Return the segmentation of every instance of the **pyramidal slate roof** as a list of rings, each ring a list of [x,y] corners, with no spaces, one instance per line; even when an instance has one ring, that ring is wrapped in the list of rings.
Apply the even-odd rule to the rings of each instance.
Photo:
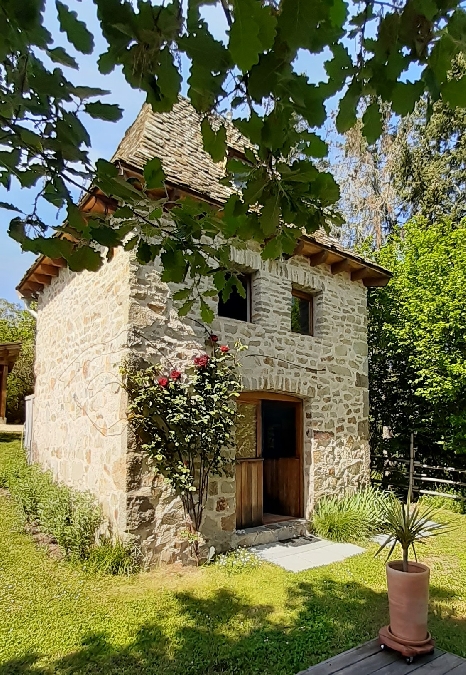
[[[204,150],[201,133],[201,119],[187,99],[181,98],[171,111],[166,113],[154,113],[149,105],[144,104],[136,119],[126,132],[111,161],[120,163],[124,169],[141,174],[147,161],[155,157],[160,158],[166,177],[167,185],[181,190],[220,206],[228,198],[232,191],[230,187],[222,185],[220,181],[225,176],[225,160],[216,164]],[[362,280],[365,286],[380,286],[386,284],[391,275],[387,270],[343,247],[337,239],[320,230],[310,235],[300,237],[296,252],[308,257],[311,265],[324,264],[330,265],[334,274],[349,270],[352,280]],[[36,296],[67,263],[64,259],[52,259],[41,255],[24,275],[17,288],[22,295],[29,297]],[[227,143],[230,153],[242,153],[248,142],[228,119],[223,119],[227,132]],[[220,123],[221,118],[217,116],[212,122],[213,126]],[[84,202],[80,206],[88,213],[93,207],[87,208]],[[93,203],[97,200],[92,196],[87,200]]]
[[[219,182],[225,175],[225,162],[215,163],[208,153],[204,151],[201,133],[201,118],[186,99],[181,98],[169,113],[154,113],[148,104],[144,104],[134,123],[130,126],[118,147],[111,161],[121,160],[138,169],[142,169],[147,161],[155,157],[160,158],[168,182],[196,193],[203,197],[221,203],[226,200],[231,193],[231,189]],[[232,124],[226,119],[227,137],[227,146],[241,152],[244,147],[244,139]]]
[[[176,186],[218,203],[224,202],[233,191],[219,182],[225,176],[225,162],[215,163],[208,153],[204,151],[201,130],[201,118],[186,98],[181,98],[169,113],[154,113],[149,104],[144,104],[134,123],[128,128],[111,161],[122,161],[141,171],[147,161],[156,156],[160,159],[168,182]],[[329,248],[366,262],[352,251],[343,247],[337,239],[320,230],[312,234],[309,238]],[[231,150],[242,153],[247,141],[228,119],[223,119],[227,132],[227,145]]]

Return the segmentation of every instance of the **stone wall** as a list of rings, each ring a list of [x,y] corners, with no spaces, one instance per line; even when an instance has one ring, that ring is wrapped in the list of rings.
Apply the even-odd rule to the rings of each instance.
[[[190,559],[190,546],[185,534],[187,527],[179,499],[160,477],[156,479],[147,458],[139,451],[126,422],[126,396],[120,385],[119,366],[128,352],[173,368],[191,365],[193,357],[206,350],[206,334],[195,313],[181,320],[171,298],[177,286],[162,283],[156,264],[139,267],[129,255],[121,251],[97,273],[74,273],[64,268],[40,296],[38,311],[36,377],[33,435],[33,458],[52,470],[56,478],[79,489],[88,489],[98,496],[114,532],[134,534],[142,544],[149,562],[156,563]],[[285,262],[264,262],[256,251],[235,251],[237,267],[252,274],[252,323],[217,317],[211,329],[231,347],[238,339],[249,348],[240,355],[244,390],[283,392],[303,399],[304,495],[305,513],[308,517],[320,496],[355,489],[369,480],[366,314],[366,290],[361,281],[352,283],[347,272],[333,275],[327,265],[311,267],[305,258],[294,257]],[[229,475],[212,478],[202,531],[206,550],[211,544],[219,551],[245,542],[241,533],[236,533],[235,475],[233,467]],[[292,287],[314,294],[314,336],[303,336],[290,332]],[[211,298],[212,309],[216,310],[216,298]]]
[[[40,296],[38,306],[35,373],[36,379],[33,418],[32,458],[53,472],[56,479],[81,490],[90,490],[98,497],[114,533],[122,535],[126,528],[126,464],[127,444],[126,421],[126,393],[121,389],[119,367],[126,352],[129,304],[129,254],[119,251],[111,262],[106,264],[97,272],[74,273],[64,267]]]
[[[351,282],[348,272],[332,275],[329,266],[311,267],[305,258],[294,257],[285,262],[263,261],[258,253],[250,250],[235,252],[235,261],[242,270],[252,273],[252,323],[216,317],[212,329],[222,342],[233,345],[238,339],[249,348],[240,355],[245,390],[272,391],[296,395],[304,401],[304,493],[305,515],[309,516],[315,503],[321,496],[356,489],[369,480],[366,290],[361,281]],[[195,313],[181,320],[172,301],[172,294],[176,287],[162,283],[156,265],[141,267],[133,264],[131,279],[131,301],[129,318],[132,330],[129,342],[132,351],[152,361],[165,363],[169,367],[184,367],[206,348],[206,334],[196,321]],[[153,561],[172,561],[186,554],[187,544],[180,533],[186,528],[180,502],[159,482],[153,491],[151,473],[133,443],[130,447],[128,479],[129,530],[145,542],[146,551]],[[236,542],[235,481],[233,473],[227,477],[212,480],[203,524],[201,530],[208,544],[222,550]],[[292,287],[314,294],[315,336],[304,336],[290,332]],[[216,298],[211,298],[212,309],[216,310]]]

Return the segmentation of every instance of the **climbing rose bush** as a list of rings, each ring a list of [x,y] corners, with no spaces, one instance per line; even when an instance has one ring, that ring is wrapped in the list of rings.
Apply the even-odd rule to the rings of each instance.
[[[208,491],[209,478],[213,475],[223,475],[230,469],[233,459],[233,430],[237,414],[235,400],[241,390],[241,381],[237,361],[237,353],[246,347],[237,342],[233,351],[227,345],[218,345],[218,336],[212,335],[209,341],[210,354],[200,353],[194,357],[192,365],[182,372],[173,368],[167,371],[160,365],[126,366],[124,370],[125,385],[129,395],[129,416],[141,447],[152,459],[157,473],[163,476],[178,492],[195,531],[199,531]]]

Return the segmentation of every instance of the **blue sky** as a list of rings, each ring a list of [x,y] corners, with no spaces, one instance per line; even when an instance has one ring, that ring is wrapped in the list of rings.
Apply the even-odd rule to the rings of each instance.
[[[97,66],[97,56],[106,50],[106,41],[101,37],[94,4],[88,0],[84,2],[68,0],[69,7],[76,10],[80,18],[85,20],[95,39],[95,49],[93,55],[85,56],[75,51],[60,32],[56,16],[55,3],[48,0],[45,19],[45,24],[53,36],[56,44],[65,47],[79,63],[80,71],[68,71],[67,76],[77,84],[100,87],[112,93],[102,99],[106,102],[119,104],[124,111],[122,119],[115,124],[92,119],[86,116],[84,121],[92,140],[91,158],[95,160],[100,157],[110,158],[126,130],[134,120],[144,100],[144,96],[141,92],[130,88],[119,70],[105,76],[100,75]],[[22,252],[18,244],[8,237],[7,230],[11,216],[10,212],[0,211],[2,218],[0,228],[0,296],[12,302],[19,302],[15,288],[21,278],[34,259],[32,254]],[[316,82],[326,78],[323,64],[328,55],[324,54],[311,57],[306,53],[300,53],[295,64],[296,71],[307,73],[310,80]],[[22,189],[16,183],[9,192],[0,187],[0,200],[22,205],[26,213],[35,193]],[[225,39],[226,22],[222,12],[211,6],[203,7],[203,13],[214,35],[219,39]],[[41,213],[49,224],[59,221],[63,215],[50,206],[45,205]]]
[[[114,71],[111,75],[101,76],[97,69],[97,56],[106,49],[106,42],[100,35],[100,30],[93,3],[88,0],[80,3],[71,0],[67,3],[71,9],[76,9],[80,17],[85,20],[94,37],[96,44],[94,54],[85,56],[76,52],[60,32],[55,12],[54,2],[47,2],[46,25],[54,37],[57,45],[64,46],[78,61],[81,70],[67,72],[67,77],[77,84],[100,87],[112,92],[101,100],[110,103],[117,103],[125,110],[122,119],[116,123],[94,120],[86,116],[85,124],[90,134],[92,142],[91,158],[95,159],[99,157],[110,158],[126,130],[134,120],[144,100],[144,95],[139,91],[131,89],[119,71]],[[0,296],[11,302],[18,302],[18,297],[15,288],[24,273],[34,260],[36,256],[22,252],[18,244],[8,237],[7,230],[11,216],[10,212],[0,211],[2,218],[0,228]],[[33,195],[27,190],[22,190],[16,184],[9,192],[0,187],[0,201],[24,204],[26,211]],[[41,212],[48,217],[48,222],[53,224],[57,214],[56,208],[51,207]]]

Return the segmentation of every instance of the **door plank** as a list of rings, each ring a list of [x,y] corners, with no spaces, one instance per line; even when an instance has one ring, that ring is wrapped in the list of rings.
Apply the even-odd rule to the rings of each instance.
[[[256,526],[262,524],[263,508],[263,482],[262,465],[263,463],[261,459],[249,460],[238,460],[236,466],[236,498],[237,528],[241,529],[243,528]]]
[[[243,526],[243,515],[242,506],[243,502],[242,497],[242,466],[240,462],[237,462],[236,467],[236,528],[240,530]]]

